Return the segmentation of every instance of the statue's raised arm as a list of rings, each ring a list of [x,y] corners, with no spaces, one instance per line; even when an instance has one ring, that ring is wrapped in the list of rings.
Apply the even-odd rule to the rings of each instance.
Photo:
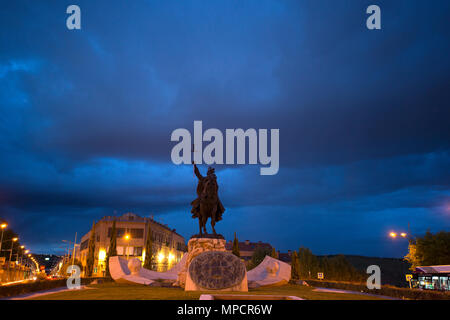
[[[201,180],[204,178],[200,173],[200,172],[195,163],[194,164],[194,172],[198,179]]]

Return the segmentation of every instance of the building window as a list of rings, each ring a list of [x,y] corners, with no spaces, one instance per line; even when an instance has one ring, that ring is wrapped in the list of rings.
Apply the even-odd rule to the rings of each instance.
[[[140,228],[136,229],[132,229],[130,230],[130,234],[132,239],[143,239],[144,233],[144,229]]]
[[[88,247],[89,239],[87,239],[81,243],[80,246],[80,251],[86,249]]]
[[[127,255],[130,256],[132,256],[134,251],[134,248],[132,247],[128,247],[130,246],[126,247],[126,251],[125,249]]]
[[[123,255],[124,251],[124,247],[120,246],[118,246],[117,249],[117,254],[119,255]]]
[[[123,228],[116,228],[116,234],[117,238],[119,238],[123,237],[125,233],[125,229]],[[111,238],[112,232],[112,228],[110,228],[112,227],[108,228],[108,238]]]
[[[142,254],[143,248],[141,247],[134,247],[133,255],[136,256],[142,256]]]

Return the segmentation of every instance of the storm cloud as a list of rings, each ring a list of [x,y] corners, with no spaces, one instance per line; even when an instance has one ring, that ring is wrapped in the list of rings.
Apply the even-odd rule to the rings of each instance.
[[[316,254],[345,253],[387,256],[404,256],[405,244],[393,244],[385,238],[389,229],[406,230],[409,221],[413,234],[450,229],[450,61],[448,17],[449,1],[377,1],[382,11],[382,30],[368,30],[365,25],[367,1],[258,1],[78,1],[82,15],[82,30],[67,30],[65,22],[68,3],[13,1],[1,5],[0,23],[0,213],[34,251],[57,252],[62,240],[88,231],[92,221],[108,215],[132,211],[145,216],[153,215],[188,238],[198,229],[191,217],[189,203],[195,196],[195,179],[190,166],[175,166],[170,159],[170,133],[179,127],[193,131],[193,120],[202,120],[204,128],[280,128],[280,170],[276,176],[259,176],[259,166],[216,166],[222,200],[227,210],[216,229],[230,239],[235,230],[240,239],[267,241],[282,251],[308,245]]]

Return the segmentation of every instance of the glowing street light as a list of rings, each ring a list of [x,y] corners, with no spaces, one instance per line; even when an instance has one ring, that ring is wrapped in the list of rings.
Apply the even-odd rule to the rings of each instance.
[[[131,238],[129,234],[128,233],[124,235],[124,239],[126,240],[126,247],[125,249],[126,253],[126,257],[128,261],[129,256],[128,251],[128,247],[130,238]]]
[[[2,231],[0,241],[0,251],[1,253],[3,238],[3,234],[4,230],[7,226],[7,224],[6,223],[2,223],[0,226]]]
[[[8,266],[8,272],[10,268],[10,263],[12,259],[12,254],[14,246],[14,244],[18,239],[19,238],[15,237],[11,239],[11,245],[10,254]],[[9,272],[8,273],[9,275]]]
[[[163,252],[159,252],[157,256],[157,259],[160,264],[163,260],[164,260],[165,256]]]
[[[396,239],[398,237],[404,238],[408,238],[409,234],[405,232],[398,233],[394,231],[392,231],[389,233],[389,237],[392,237],[390,238]]]

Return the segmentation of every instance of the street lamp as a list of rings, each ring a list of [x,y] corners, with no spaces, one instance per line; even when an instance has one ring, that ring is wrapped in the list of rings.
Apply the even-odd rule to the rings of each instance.
[[[392,231],[389,233],[389,237],[393,238],[394,239],[398,237],[396,236],[399,236],[403,238],[407,238],[408,234],[404,232],[399,233]]]
[[[125,234],[124,238],[126,242],[126,250],[125,248],[126,254],[126,259],[128,260],[129,255],[128,254],[128,248],[130,237],[130,235],[129,234]]]
[[[4,230],[8,225],[6,223],[2,223],[0,226],[2,231],[0,241],[0,251],[1,253],[3,238],[3,234]]]
[[[25,246],[23,245],[20,246],[21,252],[20,262],[19,264],[21,265],[23,261],[23,257],[24,251]],[[18,259],[19,261],[19,256]]]
[[[10,278],[10,267],[12,256],[12,255],[14,244],[18,239],[19,238],[15,237],[7,241],[11,241],[10,257],[9,258],[7,269],[7,281],[11,280],[10,279],[9,276]]]
[[[77,231],[75,234],[75,240],[74,242],[66,240],[62,240],[62,242],[64,242],[68,244],[67,251],[68,261],[70,258],[70,251],[69,244],[70,246],[73,242],[72,260],[72,265],[74,265],[76,251],[76,247],[81,245],[79,244],[77,244]]]
[[[12,242],[10,251],[10,255],[9,262],[11,262],[13,249],[14,245],[14,244],[18,239],[19,238],[15,237],[11,239]]]

